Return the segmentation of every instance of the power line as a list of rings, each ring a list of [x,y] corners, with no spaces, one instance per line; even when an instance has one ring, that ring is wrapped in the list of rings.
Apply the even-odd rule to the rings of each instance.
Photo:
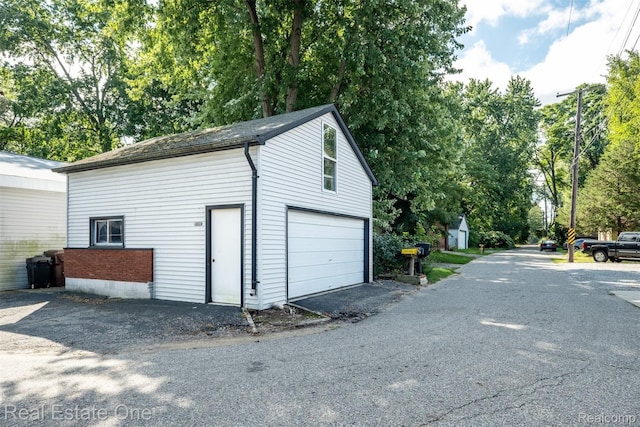
[[[596,130],[595,134],[591,138],[589,142],[581,149],[578,155],[574,161],[578,161],[580,157],[582,157],[590,147],[603,132],[603,125],[606,125],[608,121],[607,118],[602,118],[599,123],[595,125],[590,129],[586,132],[589,132],[594,129]],[[570,166],[573,167],[573,161]]]
[[[637,44],[640,39],[640,34],[639,34],[635,41],[633,46],[631,50],[635,50],[635,48]]]
[[[624,14],[619,26],[618,27],[615,34],[612,39],[606,51],[608,55],[608,53],[613,45],[618,35],[625,20],[625,19],[629,12],[634,2],[634,0],[630,0],[629,4],[625,13]]]
[[[567,38],[569,35],[570,28],[572,13],[574,1],[572,0],[570,5],[569,18],[567,28]]]
[[[620,56],[624,50],[625,47],[628,41],[632,31],[635,26],[638,17],[640,13],[640,3],[639,3],[636,9],[636,11],[632,22],[628,30],[625,38],[618,53],[618,56]]]

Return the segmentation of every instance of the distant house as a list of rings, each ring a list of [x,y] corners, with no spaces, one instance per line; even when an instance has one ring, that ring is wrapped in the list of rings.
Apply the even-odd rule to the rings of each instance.
[[[456,221],[449,225],[448,230],[448,248],[468,249],[469,235],[469,230],[465,215],[461,214]]]
[[[260,309],[282,304],[300,297],[372,280],[372,187],[376,180],[338,111],[332,104],[227,126],[155,138],[76,162],[55,170],[68,174],[68,241],[65,250],[66,288],[106,295],[234,305]]]
[[[17,289],[29,287],[25,259],[40,254],[46,250],[63,248],[66,242],[66,180],[65,176],[52,172],[51,168],[63,166],[63,163],[46,160],[0,151],[0,291]]]
[[[612,229],[608,229],[604,230],[599,229],[597,235],[597,239],[599,240],[608,241],[615,240],[613,236],[614,236],[613,230]]]

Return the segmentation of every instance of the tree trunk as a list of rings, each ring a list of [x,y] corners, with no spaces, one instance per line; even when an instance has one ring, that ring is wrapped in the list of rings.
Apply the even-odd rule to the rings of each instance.
[[[256,0],[244,0],[249,14],[252,26],[253,44],[255,56],[255,69],[260,91],[260,95],[263,114],[263,117],[267,117],[272,116],[274,111],[267,88],[266,89],[264,80],[265,72],[265,61],[263,41],[256,6]]]
[[[342,82],[343,81],[346,69],[346,62],[343,58],[340,62],[335,82],[332,88],[329,99],[329,103],[336,103],[339,94]]]
[[[303,19],[303,12],[304,0],[294,0],[294,12],[290,40],[290,55],[289,53],[290,79],[287,91],[286,112],[290,112],[294,111],[296,101],[298,92],[298,78],[297,74],[299,69],[300,59],[301,35]]]

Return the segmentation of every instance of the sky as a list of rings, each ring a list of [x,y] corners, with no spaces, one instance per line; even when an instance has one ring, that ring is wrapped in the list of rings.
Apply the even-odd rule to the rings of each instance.
[[[607,71],[607,56],[612,55],[625,55],[624,50],[640,50],[640,0],[459,0],[459,4],[467,6],[466,24],[472,27],[471,31],[458,40],[466,47],[459,52],[455,66],[463,71],[449,79],[465,82],[471,78],[492,81],[495,87],[504,92],[510,77],[518,75],[531,81],[534,92],[543,105],[561,101],[556,95],[572,91],[581,83],[605,83]]]

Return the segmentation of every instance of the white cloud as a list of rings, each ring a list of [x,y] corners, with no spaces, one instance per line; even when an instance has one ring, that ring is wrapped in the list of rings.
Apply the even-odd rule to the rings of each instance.
[[[537,23],[535,28],[526,29],[519,34],[518,39],[520,45],[526,44],[537,35],[543,35],[548,34],[560,29],[572,31],[578,25],[574,24],[585,19],[593,18],[597,11],[597,7],[590,5],[582,9],[567,7],[563,9],[554,9],[549,7],[545,9],[546,18]]]
[[[546,12],[547,16],[544,20],[540,21],[535,28],[532,28],[521,31],[518,37],[518,43],[521,45],[526,45],[533,38],[537,35],[541,35],[560,28],[567,28],[570,14],[573,21],[579,18],[567,8],[563,10],[550,9]]]
[[[545,0],[466,0],[467,13],[466,15],[468,24],[475,28],[481,22],[486,22],[492,26],[496,26],[502,16],[511,16],[524,17],[536,13],[540,13],[547,8]]]
[[[519,45],[524,45],[528,43],[531,37],[534,33],[531,31],[529,30],[521,32],[518,36],[518,41]]]
[[[543,104],[557,102],[556,93],[570,91],[580,84],[585,83],[604,83],[607,72],[606,54],[617,53],[622,43],[622,34],[613,39],[618,28],[628,29],[631,24],[630,17],[624,18],[628,3],[623,4],[618,0],[605,0],[598,2],[593,0],[586,10],[582,12],[585,17],[589,15],[592,20],[576,27],[570,32],[569,36],[552,43],[544,60],[522,74],[531,81],[538,97]],[[637,38],[638,30],[633,33]],[[635,42],[634,37],[629,38]]]
[[[494,60],[483,41],[479,41],[473,45],[470,49],[466,50],[460,58],[455,62],[454,67],[462,69],[462,73],[456,75],[450,76],[450,80],[460,81],[465,83],[470,79],[474,79],[481,80],[488,79],[493,82],[495,86],[501,89],[505,89],[512,74],[508,65]]]
[[[636,8],[640,6],[640,0],[625,1],[617,0],[592,0],[582,10],[575,7],[571,14],[570,31],[568,35],[563,31],[559,38],[548,46],[544,60],[519,74],[531,81],[536,95],[543,104],[557,102],[556,94],[573,90],[582,83],[605,83],[607,71],[607,55],[618,54],[622,49],[623,42],[632,23]],[[566,29],[569,21],[569,9],[552,9],[549,1],[533,0],[516,1],[508,0],[467,0],[469,7],[467,17],[471,25],[485,21],[495,25],[502,17],[504,21],[511,16],[526,18],[541,16],[541,21],[534,27],[516,34],[510,34],[497,25],[494,29],[502,37],[518,37],[519,43],[524,44],[541,35],[548,37],[550,32]],[[497,88],[504,90],[518,59],[512,56],[513,62],[505,63],[496,61],[484,42],[480,39],[462,53],[455,66],[464,70],[461,74],[449,78],[465,82],[470,78],[491,80]],[[640,24],[631,30],[625,49],[630,49],[640,37]],[[640,49],[639,42],[635,49]]]
[[[542,20],[538,25],[536,29],[536,33],[543,34],[560,28],[565,30],[570,24],[570,20],[574,22],[581,18],[579,11],[568,8],[561,10],[550,10],[547,15],[546,19]]]

